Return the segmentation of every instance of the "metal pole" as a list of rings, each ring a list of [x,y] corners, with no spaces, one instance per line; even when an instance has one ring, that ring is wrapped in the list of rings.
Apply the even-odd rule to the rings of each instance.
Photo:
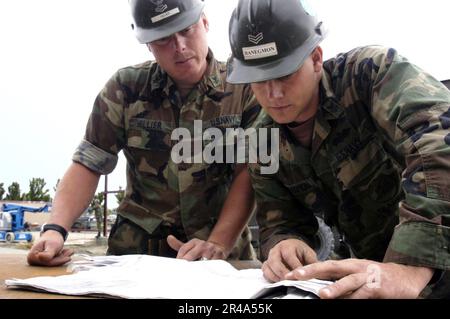
[[[104,213],[103,220],[104,218],[103,225],[103,236],[106,237],[107,235],[107,200],[108,188],[107,183],[108,185],[108,180],[107,175],[103,175],[105,176],[105,181],[104,198]]]
[[[121,191],[108,191],[108,179],[107,175],[104,175],[105,179],[104,192],[103,191],[104,197],[104,209],[103,220],[104,218],[103,227],[103,234],[105,238],[107,235],[107,225],[108,227],[107,218],[107,197],[109,193],[116,194],[120,192]]]

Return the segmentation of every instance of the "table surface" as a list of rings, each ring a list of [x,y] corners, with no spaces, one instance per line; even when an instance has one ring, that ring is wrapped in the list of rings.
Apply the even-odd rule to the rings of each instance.
[[[65,266],[51,267],[43,267],[29,266],[26,259],[26,254],[0,254],[0,299],[63,299],[82,298],[77,296],[70,296],[37,292],[14,289],[8,289],[4,283],[5,279],[17,278],[22,279],[39,276],[55,276],[68,274]]]
[[[45,267],[29,266],[27,263],[25,254],[0,254],[0,299],[60,299],[89,298],[91,297],[70,296],[29,291],[14,289],[8,289],[4,283],[5,279],[17,278],[22,279],[39,276],[55,276],[68,274],[66,266],[50,267]],[[236,269],[260,268],[262,264],[258,261],[229,261]]]

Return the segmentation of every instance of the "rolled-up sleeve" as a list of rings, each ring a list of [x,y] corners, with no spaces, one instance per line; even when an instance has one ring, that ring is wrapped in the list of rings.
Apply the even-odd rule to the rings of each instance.
[[[85,140],[83,140],[79,145],[76,150],[72,158],[73,161],[82,165],[97,173],[102,175],[106,175],[112,172],[117,165],[118,157],[116,154],[111,154],[107,152]]]
[[[124,92],[123,85],[120,80],[120,69],[110,79],[98,95],[94,103],[86,129],[84,138],[76,149],[73,155],[72,160],[84,166],[97,173],[104,175],[111,173],[116,166],[118,159],[118,152],[125,146],[124,109],[126,106],[126,98]]]

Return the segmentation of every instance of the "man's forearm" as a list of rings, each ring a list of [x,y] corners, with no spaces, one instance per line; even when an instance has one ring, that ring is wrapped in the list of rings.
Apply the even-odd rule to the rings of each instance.
[[[208,241],[215,243],[225,248],[226,252],[229,253],[233,247],[237,239],[247,224],[250,218],[254,202],[254,197],[249,174],[245,166],[241,166],[240,169],[235,176],[226,200],[221,212],[219,219],[209,237]]]
[[[49,222],[57,224],[65,228],[66,230],[70,230],[73,223],[83,212],[88,206],[93,197],[99,181],[100,175],[96,174],[80,164],[73,162],[58,185],[54,200],[52,206],[52,213]]]
[[[411,270],[411,277],[415,279],[420,287],[422,287],[422,289],[430,282],[433,277],[435,271],[436,270],[431,268],[425,267],[410,266],[404,265],[407,267]]]

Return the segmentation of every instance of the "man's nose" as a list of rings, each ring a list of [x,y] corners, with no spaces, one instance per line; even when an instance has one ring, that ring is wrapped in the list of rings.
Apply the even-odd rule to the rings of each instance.
[[[266,82],[266,84],[268,96],[271,99],[278,99],[283,97],[284,95],[283,88],[280,82],[276,80],[270,80]]]
[[[185,37],[182,36],[177,33],[176,32],[173,36],[172,43],[174,49],[181,52],[182,51],[184,51],[186,47],[186,41]]]

